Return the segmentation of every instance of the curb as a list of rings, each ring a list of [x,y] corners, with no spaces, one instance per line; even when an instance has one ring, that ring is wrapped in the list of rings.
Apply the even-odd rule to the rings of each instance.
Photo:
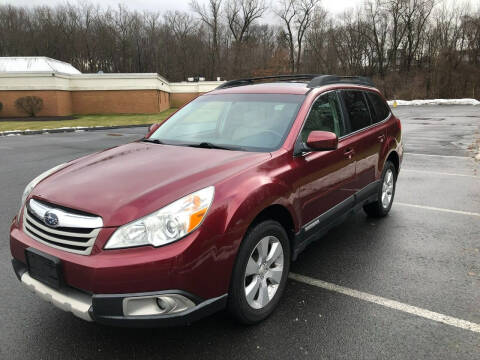
[[[148,127],[152,124],[140,124],[138,125],[128,125],[108,126],[86,127],[64,128],[51,129],[35,130],[30,130],[8,131],[0,132],[0,137],[4,136],[15,135],[34,135],[50,133],[63,133],[81,131],[90,131],[103,130],[116,129],[129,128]]]

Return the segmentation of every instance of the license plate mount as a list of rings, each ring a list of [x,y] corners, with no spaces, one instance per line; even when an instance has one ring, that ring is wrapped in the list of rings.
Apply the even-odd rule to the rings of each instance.
[[[51,255],[42,252],[34,248],[29,247],[25,251],[25,257],[26,259],[28,272],[31,277],[47,285],[56,289],[60,289],[63,285],[62,263],[60,259]]]

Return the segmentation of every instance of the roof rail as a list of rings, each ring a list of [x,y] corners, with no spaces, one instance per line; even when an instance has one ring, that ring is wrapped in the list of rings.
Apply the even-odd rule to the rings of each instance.
[[[329,75],[307,74],[295,74],[291,75],[278,75],[248,78],[227,81],[217,87],[216,89],[222,89],[240,86],[250,85],[260,81],[267,80],[285,81],[285,82],[298,80],[309,81],[307,86],[310,88],[314,88],[331,84],[353,84],[373,87],[375,86],[373,82],[370,78],[361,76],[347,76]]]
[[[294,74],[292,75],[279,75],[258,77],[233,80],[228,81],[220,85],[215,89],[223,89],[233,87],[248,85],[252,84],[259,81],[266,80],[289,81],[302,80],[306,81],[310,81],[320,75],[314,74]]]
[[[321,75],[314,78],[308,83],[308,87],[313,88],[327,85],[332,84],[352,84],[368,86],[373,87],[375,86],[373,82],[370,78],[361,76],[349,76],[327,75]]]

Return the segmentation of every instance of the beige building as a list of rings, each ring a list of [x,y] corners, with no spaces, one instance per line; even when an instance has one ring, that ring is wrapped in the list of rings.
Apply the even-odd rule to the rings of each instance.
[[[0,58],[0,101],[3,105],[0,117],[22,117],[27,115],[15,108],[15,100],[21,97],[31,95],[41,97],[44,103],[43,109],[37,116],[65,116],[73,114],[133,113],[157,113],[172,107],[178,107],[182,105],[201,94],[212,90],[222,83],[209,81],[172,83],[155,73],[135,73],[83,74],[69,64],[44,57],[16,58]]]

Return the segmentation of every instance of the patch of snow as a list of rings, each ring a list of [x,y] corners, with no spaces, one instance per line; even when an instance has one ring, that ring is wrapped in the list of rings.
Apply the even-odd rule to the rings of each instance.
[[[70,130],[78,132],[82,131],[86,131],[87,129],[92,128],[103,127],[101,126],[88,127],[82,126],[77,126],[75,127],[63,127],[47,129],[35,130],[28,129],[22,130],[12,130],[1,132],[0,133],[1,134],[7,136],[18,135],[22,135],[22,134],[34,131],[40,131],[44,133],[48,133],[54,130]]]
[[[77,127],[67,127],[51,128],[47,128],[40,130],[43,131],[62,130],[77,130],[88,129],[88,127],[83,127],[79,126]]]
[[[407,101],[405,100],[396,100],[398,106],[409,106],[432,105],[480,105],[480,101],[474,99],[467,98],[463,99],[438,99],[416,100]],[[390,106],[393,106],[394,100],[387,101]]]

